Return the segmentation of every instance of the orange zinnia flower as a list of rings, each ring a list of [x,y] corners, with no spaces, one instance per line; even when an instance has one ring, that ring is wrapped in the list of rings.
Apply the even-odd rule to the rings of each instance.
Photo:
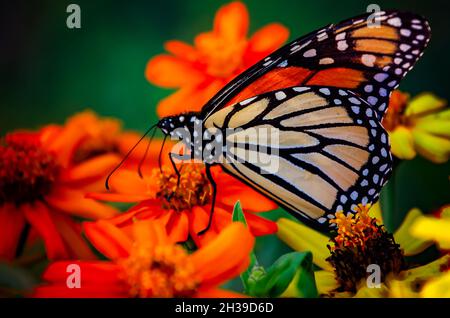
[[[95,162],[113,161],[117,164],[140,139],[142,134],[129,131],[123,131],[121,122],[118,119],[106,117],[102,118],[90,110],[86,110],[68,118],[64,126],[51,126],[55,133],[64,129],[69,130],[78,130],[83,132],[85,136],[76,147],[75,152],[72,158],[74,164],[78,164],[96,158]],[[148,139],[144,139],[133,151],[123,165],[122,168],[136,169],[145,155]],[[163,141],[154,139],[147,152],[148,157],[157,157]],[[155,162],[147,162],[141,167],[147,172],[154,167]],[[109,164],[108,171],[104,171],[104,175],[108,174],[113,167]],[[104,178],[102,178],[99,189],[104,187]]]
[[[254,236],[271,234],[277,231],[276,223],[258,216],[251,212],[257,212],[273,210],[277,207],[273,202],[249,187],[232,177],[224,173],[220,167],[213,167],[211,172],[217,185],[216,203],[211,228],[204,235],[197,235],[207,227],[211,209],[212,189],[206,175],[202,164],[184,163],[180,171],[181,175],[180,183],[177,189],[177,175],[165,166],[162,174],[159,169],[154,169],[152,173],[141,178],[133,171],[119,171],[111,180],[110,185],[111,193],[96,193],[88,194],[88,197],[112,202],[141,202],[125,213],[107,221],[123,229],[129,228],[135,219],[158,219],[163,221],[170,237],[175,242],[184,242],[190,236],[199,247],[218,235],[223,228],[231,222],[231,212],[236,201],[240,199],[250,229]],[[104,239],[108,239],[103,228],[106,222],[85,223],[86,235],[90,238],[104,235]]]
[[[64,127],[48,126],[37,132],[17,132],[7,135],[0,143],[0,259],[11,259],[23,250],[30,225],[33,230],[37,231],[44,241],[49,259],[64,258],[75,256],[82,259],[95,257],[80,236],[81,227],[69,217],[73,215],[80,217],[92,219],[109,218],[116,214],[116,209],[84,197],[87,190],[97,180],[104,178],[105,172],[118,163],[118,157],[109,155],[94,158],[75,164],[73,158],[78,146],[86,137],[85,131],[71,127]]]
[[[193,46],[177,40],[166,42],[165,48],[170,54],[164,54],[156,56],[149,61],[145,72],[146,78],[153,84],[167,88],[175,88],[179,90],[159,103],[157,111],[160,117],[168,116],[190,111],[198,111],[215,93],[236,76],[278,48],[287,40],[289,33],[285,27],[276,23],[269,24],[258,31],[248,39],[249,16],[246,6],[240,2],[233,2],[220,8],[215,17],[213,31],[202,33],[195,37]]]
[[[122,297],[235,297],[243,296],[232,292],[220,289],[217,287],[238,275],[249,266],[249,254],[253,248],[254,238],[242,223],[233,223],[226,228],[209,244],[190,254],[179,245],[174,244],[169,238],[160,222],[140,221],[133,224],[133,240],[116,227],[111,233],[113,237],[105,243],[104,252],[111,261],[84,261],[78,262],[62,261],[51,264],[44,273],[43,278],[49,284],[38,287],[35,291],[34,297],[99,297],[103,298]],[[71,288],[67,286],[68,275],[67,270],[69,265],[77,264],[80,269],[80,288]],[[115,246],[121,246],[122,250],[118,255]]]

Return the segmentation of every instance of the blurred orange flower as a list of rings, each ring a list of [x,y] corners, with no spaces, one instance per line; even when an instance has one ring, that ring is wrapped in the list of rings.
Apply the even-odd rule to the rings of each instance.
[[[220,8],[216,14],[212,31],[202,33],[195,37],[194,45],[175,40],[166,42],[165,47],[169,54],[158,55],[149,61],[146,68],[145,74],[148,81],[156,85],[167,88],[175,88],[179,90],[161,101],[158,105],[157,112],[160,117],[164,117],[190,111],[199,111],[204,104],[227,83],[239,74],[278,48],[288,39],[289,31],[281,24],[273,23],[261,28],[248,39],[247,35],[249,26],[249,16],[246,6],[240,2],[233,2]]]
[[[112,250],[105,249],[105,254],[111,261],[62,261],[51,264],[44,273],[43,278],[48,284],[37,287],[34,297],[99,297],[103,298],[124,297],[236,297],[243,296],[230,291],[222,290],[218,286],[237,276],[249,266],[249,256],[254,244],[254,238],[242,223],[233,223],[226,227],[215,239],[205,246],[191,254],[170,240],[162,225],[158,222],[142,221],[133,224],[133,240],[116,228],[115,234],[108,243]],[[67,281],[68,275],[67,267],[73,264],[80,265],[81,277],[81,288],[67,288]],[[123,247],[120,254],[116,253],[115,245]]]
[[[86,189],[93,189],[92,184],[104,177],[105,172],[109,171],[119,160],[118,156],[109,154],[75,163],[73,159],[78,146],[86,137],[85,131],[69,125],[62,127],[48,126],[37,132],[15,132],[7,135],[0,143],[0,259],[11,259],[20,254],[24,248],[30,227],[37,232],[44,241],[48,257],[52,259],[73,257],[82,258],[95,258],[80,235],[81,226],[72,220],[71,216],[93,219],[109,218],[117,214],[114,208],[85,197]]]
[[[198,246],[202,246],[220,233],[222,229],[231,223],[231,212],[236,201],[240,200],[251,232],[256,236],[272,234],[277,231],[276,223],[251,213],[273,210],[277,207],[273,202],[249,187],[232,177],[224,173],[220,167],[213,167],[211,172],[217,185],[216,203],[211,228],[204,235],[197,235],[207,227],[211,210],[212,188],[206,176],[203,165],[188,163],[184,163],[181,169],[181,176],[180,183],[177,189],[177,175],[168,168],[164,166],[162,175],[159,169],[154,169],[152,173],[141,178],[133,171],[119,171],[111,180],[110,185],[111,193],[90,193],[88,197],[111,202],[141,202],[127,212],[104,222],[91,222],[85,223],[86,234],[89,238],[100,237],[107,240],[109,235],[105,223],[109,222],[122,229],[129,229],[135,220],[154,219],[160,220],[165,224],[169,237],[175,242],[184,242],[190,236]]]

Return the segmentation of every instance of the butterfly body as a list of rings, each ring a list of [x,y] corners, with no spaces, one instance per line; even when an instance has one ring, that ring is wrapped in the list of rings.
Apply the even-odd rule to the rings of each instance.
[[[275,201],[299,218],[318,228],[329,231],[329,221],[337,211],[352,211],[357,203],[368,204],[376,201],[392,170],[392,162],[388,136],[381,123],[389,101],[390,94],[421,56],[430,39],[430,29],[427,21],[420,16],[393,11],[375,13],[376,26],[369,24],[367,15],[346,20],[311,33],[288,44],[264,59],[237,77],[214,96],[200,111],[161,119],[158,125],[167,137],[183,140],[188,155],[204,163],[215,193],[215,184],[209,172],[210,165],[219,164],[229,173]]]

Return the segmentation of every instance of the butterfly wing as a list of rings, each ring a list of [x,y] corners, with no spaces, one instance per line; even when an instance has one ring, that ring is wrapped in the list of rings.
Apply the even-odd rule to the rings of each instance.
[[[397,87],[400,81],[414,65],[422,54],[430,39],[430,29],[427,21],[423,18],[413,14],[394,11],[377,12],[371,21],[368,14],[353,18],[334,25],[330,25],[294,41],[283,47],[244,72],[221,90],[202,109],[203,118],[207,118],[217,110],[263,93],[292,86],[326,86],[350,89],[370,104],[379,115],[383,115],[387,107],[390,92]]]
[[[342,210],[350,211],[355,203],[370,203],[376,200],[382,187],[389,177],[392,161],[389,150],[388,137],[371,106],[358,96],[348,90],[329,87],[292,87],[256,96],[250,101],[244,101],[217,111],[204,122],[205,128],[213,130],[220,129],[226,138],[226,150],[220,163],[227,171],[276,201],[288,210],[317,227],[328,228],[327,220],[334,217],[334,212]]]

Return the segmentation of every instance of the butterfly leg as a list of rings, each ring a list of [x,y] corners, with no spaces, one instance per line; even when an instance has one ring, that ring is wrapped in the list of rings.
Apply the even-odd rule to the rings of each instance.
[[[181,171],[183,166],[180,167],[180,169],[178,169],[174,161],[173,157],[174,153],[170,152],[169,153],[169,157],[173,168],[177,176],[177,183],[175,191],[174,191],[165,199],[169,200],[171,199],[178,189],[180,184],[181,176]]]
[[[206,171],[206,175],[212,187],[213,193],[212,192],[212,197],[211,208],[208,222],[207,227],[198,233],[198,235],[202,235],[203,234],[210,229],[212,223],[215,205],[216,196],[217,192],[217,187],[215,181],[212,176],[210,169],[210,165],[205,165]]]

